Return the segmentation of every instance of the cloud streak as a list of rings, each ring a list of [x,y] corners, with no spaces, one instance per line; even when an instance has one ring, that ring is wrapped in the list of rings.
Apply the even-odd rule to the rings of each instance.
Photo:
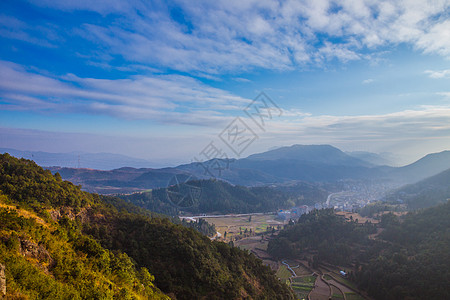
[[[206,126],[221,124],[228,120],[232,113],[243,108],[251,101],[222,90],[208,86],[190,77],[178,75],[136,76],[125,79],[109,79],[81,78],[72,74],[58,77],[39,74],[14,63],[2,61],[0,65],[0,93],[2,109],[17,110],[65,112],[73,112],[93,114],[104,114],[126,119],[143,119],[157,121],[163,123],[184,124]]]
[[[315,116],[295,110],[284,111],[283,118],[272,120],[266,124],[266,132],[259,134],[260,139],[250,147],[246,155],[256,152],[265,150],[274,145],[307,144],[333,144],[345,150],[364,149],[370,149],[374,151],[388,151],[395,150],[404,155],[414,153],[416,159],[431,151],[441,151],[450,147],[450,107],[427,106],[414,110],[407,110],[389,114],[353,116],[335,116],[329,115]],[[209,143],[214,136],[202,134],[182,135],[175,135],[151,134],[147,139],[114,135],[109,136],[78,133],[53,132],[34,130],[0,128],[0,147],[15,147],[21,149],[49,151],[66,151],[81,150],[95,152],[109,151],[114,148],[115,153],[127,154],[149,159],[169,161],[171,160],[186,164],[203,146]],[[251,120],[241,117],[247,124],[252,126]],[[41,144],[41,148],[35,146]]]
[[[166,5],[159,2],[135,1],[133,5],[120,1],[96,1],[95,5],[88,1],[30,1],[35,5],[49,7],[66,12],[79,11],[93,11],[108,17],[109,22],[86,22],[78,25],[76,33],[86,40],[102,46],[94,52],[83,54],[108,61],[114,56],[120,56],[129,61],[175,70],[200,74],[238,73],[256,68],[276,70],[291,70],[307,65],[321,65],[334,59],[345,62],[353,60],[369,59],[384,47],[405,43],[420,51],[450,57],[450,21],[446,19],[450,8],[450,0],[432,1],[411,0],[403,1],[356,1],[352,0],[336,1],[329,0],[289,1],[200,1],[194,5],[189,1],[180,0]],[[30,29],[18,22],[14,30],[16,38],[26,38]],[[64,28],[58,32],[64,36]]]
[[[274,145],[309,144],[331,144],[348,151],[360,150],[381,151],[390,151],[402,154],[403,158],[414,160],[428,153],[446,150],[450,148],[450,106],[427,106],[411,110],[398,111],[394,113],[352,116],[344,116],[322,115],[318,116],[306,115],[301,118],[289,118],[271,123],[259,144],[263,146],[260,151],[267,149]]]
[[[316,116],[304,114],[304,117],[293,120],[289,119],[282,122],[274,123],[272,132],[275,134],[303,134],[306,136],[316,136],[321,138],[328,137],[356,139],[377,139],[386,140],[403,138],[408,137],[429,137],[450,136],[450,106],[424,106],[419,109],[411,110],[407,110],[386,114],[363,115],[355,116],[338,116],[326,115]],[[287,111],[286,115],[290,115]]]
[[[450,69],[446,69],[448,70],[443,70],[437,71],[429,70],[425,71],[426,75],[427,73],[429,77],[435,79],[446,78],[450,78]]]

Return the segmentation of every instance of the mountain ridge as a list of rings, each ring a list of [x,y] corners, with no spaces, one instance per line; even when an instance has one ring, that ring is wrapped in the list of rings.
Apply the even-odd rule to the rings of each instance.
[[[416,182],[444,171],[450,167],[450,150],[446,150],[440,152],[428,154],[416,161],[408,165],[398,168],[396,172],[403,174],[411,183]]]
[[[427,155],[409,165],[402,167],[374,166],[355,158],[330,145],[294,145],[289,147],[282,147],[265,152],[251,155],[247,158],[239,159],[231,159],[224,168],[213,174],[215,178],[237,185],[252,186],[258,186],[274,184],[281,184],[291,181],[329,182],[347,179],[356,179],[369,180],[386,179],[396,182],[400,185],[414,182],[436,174],[450,167],[450,150]],[[217,161],[212,160],[201,163],[192,163],[180,165],[175,167],[155,168],[140,168],[124,167],[108,171],[71,168],[48,167],[54,173],[59,172],[63,178],[82,185],[85,190],[104,194],[127,193],[156,188],[167,187],[172,177],[178,174],[192,174],[198,179],[211,179],[211,174],[207,173],[207,168]],[[306,161],[307,157],[312,161]]]
[[[45,167],[59,166],[60,167],[86,168],[100,170],[111,170],[123,167],[155,167],[159,164],[144,159],[136,158],[125,155],[104,152],[96,153],[77,152],[61,153],[54,153],[42,151],[26,151],[9,148],[0,148],[0,153],[8,153],[16,157],[34,160],[39,165]]]
[[[290,159],[299,161],[303,161],[320,163],[336,165],[340,164],[360,166],[373,166],[373,165],[357,158],[355,158],[345,153],[339,149],[333,146],[325,144],[323,145],[307,145],[295,144],[290,146],[282,147],[264,152],[251,155],[244,159],[249,160],[271,160]]]
[[[407,204],[409,208],[414,209],[431,207],[441,203],[443,203],[450,199],[450,168],[442,172],[414,183],[403,186],[393,192],[387,196],[387,200],[395,202],[399,200]]]

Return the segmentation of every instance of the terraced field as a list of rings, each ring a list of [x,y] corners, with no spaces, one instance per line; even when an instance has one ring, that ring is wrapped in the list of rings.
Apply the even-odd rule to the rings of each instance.
[[[292,274],[285,265],[280,265],[280,266],[276,273],[276,276],[282,280],[284,280],[289,279],[292,275]]]
[[[295,293],[299,300],[300,299],[307,299],[307,297],[309,293],[313,288],[315,283],[316,277],[317,276],[301,276],[303,277],[298,277],[292,278],[292,281],[291,286]]]

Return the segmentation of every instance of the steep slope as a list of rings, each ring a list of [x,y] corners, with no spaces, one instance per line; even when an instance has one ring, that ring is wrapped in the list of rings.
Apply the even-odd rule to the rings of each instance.
[[[92,224],[91,228],[86,228],[86,232],[91,234],[108,248],[122,250],[129,254],[139,265],[147,266],[155,276],[155,282],[157,286],[170,295],[174,295],[178,299],[237,299],[249,297],[255,299],[292,299],[292,295],[285,285],[277,280],[270,268],[265,266],[255,257],[237,248],[233,248],[222,242],[214,242],[192,230],[179,227],[164,219],[155,219],[151,222],[141,218],[132,218],[126,217],[110,219],[106,216],[107,224]]]
[[[71,183],[62,181],[59,176],[53,177],[49,171],[45,171],[30,161],[18,160],[7,155],[0,155],[0,264],[5,266],[7,290],[7,298],[18,299],[170,299],[152,284],[153,276],[144,268],[138,268],[124,252],[113,252],[100,246],[98,242],[81,232],[80,223],[83,219],[87,220],[89,209],[100,203],[99,198],[81,191]]]
[[[71,183],[62,181],[58,173],[54,176],[31,161],[19,160],[8,155],[0,155],[0,190],[3,194],[2,203],[10,207],[1,209],[0,236],[0,263],[7,267],[8,294],[28,296],[32,299],[133,299],[156,299],[166,297],[155,285],[168,295],[178,299],[237,299],[241,298],[262,299],[293,299],[292,294],[285,284],[278,281],[271,270],[259,260],[246,252],[219,242],[215,242],[193,230],[173,223],[168,219],[138,208],[117,198],[100,196],[83,192]],[[31,254],[23,258],[22,253],[28,249]],[[19,210],[16,214],[10,212],[11,209]]]
[[[287,187],[281,186],[276,188],[266,187],[254,187],[234,186],[219,180],[201,180],[199,181],[190,181],[189,184],[198,187],[200,192],[197,199],[195,199],[195,205],[180,205],[184,211],[188,211],[192,213],[216,213],[220,214],[235,213],[272,212],[282,208],[289,208],[293,206],[306,204],[311,205],[318,202],[325,202],[329,192],[313,184],[305,184]],[[178,215],[178,209],[169,201],[167,191],[164,187],[147,192],[125,195],[120,195],[121,198],[134,204],[148,209],[153,211],[170,215]]]
[[[449,234],[450,222],[450,201],[443,204],[405,215],[401,223],[394,215],[387,215],[382,222],[385,229],[380,236],[385,241],[379,252],[370,259],[368,263],[364,264],[355,277],[360,287],[366,290],[377,299],[450,299],[450,290],[448,286],[448,279],[450,275],[450,238]]]
[[[450,151],[441,151],[443,152],[429,154],[415,162],[409,165],[395,169],[392,174],[401,178],[407,182],[416,182],[444,171],[450,168]]]
[[[387,199],[391,201],[401,200],[405,202],[410,209],[414,209],[430,207],[446,201],[450,198],[450,168],[448,170],[413,184],[407,185],[399,189],[387,196]]]

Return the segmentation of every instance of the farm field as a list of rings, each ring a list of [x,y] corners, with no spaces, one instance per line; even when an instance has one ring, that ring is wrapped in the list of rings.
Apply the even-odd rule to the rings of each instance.
[[[285,262],[289,264],[298,277],[301,276],[311,275],[312,273],[312,271],[304,266],[303,264],[298,261],[290,260],[285,260]],[[305,263],[304,261],[303,263]]]
[[[294,292],[297,297],[297,299],[307,299],[307,297],[312,288],[307,287],[299,286],[292,284],[292,286],[291,286],[294,291]]]
[[[315,284],[316,276],[304,276],[298,277],[300,276],[296,277],[292,277],[290,283],[291,287],[294,291],[297,297],[297,299],[307,299],[307,297],[310,292],[313,288]],[[285,265],[282,265],[279,270],[282,269],[284,275],[284,270],[288,271]]]
[[[343,269],[338,266],[326,265],[322,265],[318,268],[312,270],[308,265],[308,261],[288,259],[281,261],[274,260],[267,252],[268,243],[273,237],[272,233],[262,234],[267,232],[269,226],[277,228],[284,226],[284,222],[277,220],[275,214],[247,214],[243,215],[201,216],[209,223],[214,224],[220,235],[219,239],[226,242],[233,241],[235,246],[253,253],[253,254],[262,259],[264,264],[268,265],[276,272],[276,276],[282,281],[290,285],[296,295],[297,299],[307,299],[309,294],[310,299],[327,300],[330,298],[335,299],[345,299],[356,300],[365,299],[356,293],[357,290],[354,284],[341,276],[338,271]],[[375,221],[352,214],[352,218],[358,218],[358,222]],[[295,277],[283,262],[288,264],[295,273]],[[324,274],[323,279],[317,278],[317,274]],[[275,236],[279,233],[275,230]],[[349,219],[350,215],[345,215]]]
[[[266,251],[268,246],[268,241],[260,236],[252,236],[237,241],[235,242],[235,246],[237,246],[242,249],[251,251],[252,250],[260,249],[261,250]]]
[[[330,275],[332,275],[334,282],[335,280],[337,284],[342,284],[348,286],[353,289],[356,290],[358,290],[356,285],[352,282],[346,279],[341,276],[336,272],[334,272]],[[349,288],[343,287],[344,292],[352,292]]]
[[[292,275],[292,274],[287,268],[285,265],[280,265],[276,273],[276,276],[282,280],[284,280],[289,279]]]
[[[340,290],[334,286],[331,286],[332,292],[332,298],[333,300],[336,299],[344,299],[344,297]]]
[[[205,219],[209,223],[215,225],[216,229],[224,238],[226,231],[227,235],[225,240],[231,240],[231,238],[236,236],[240,236],[240,232],[245,233],[246,229],[248,234],[251,230],[252,233],[262,233],[267,231],[267,227],[269,226],[277,228],[278,226],[282,227],[286,222],[276,219],[276,214],[255,214],[253,215],[226,215],[218,217],[210,217],[206,216],[201,218]]]

